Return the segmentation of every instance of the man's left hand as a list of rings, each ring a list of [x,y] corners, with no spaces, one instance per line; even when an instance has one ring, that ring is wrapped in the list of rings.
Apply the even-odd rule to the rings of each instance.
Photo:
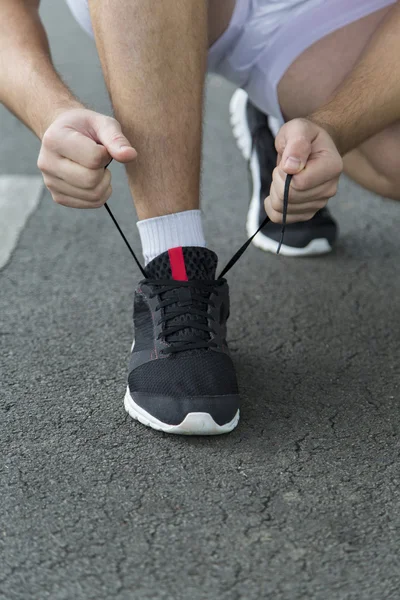
[[[281,223],[283,215],[283,200],[285,181],[288,173],[293,175],[289,193],[289,201],[287,219],[287,224],[311,219],[317,211],[324,207],[330,198],[336,194],[339,178],[343,170],[343,161],[330,135],[321,127],[306,119],[295,119],[286,123],[278,133],[275,143],[278,154],[277,166],[274,171],[270,194],[265,201],[266,211],[271,220],[276,223]]]

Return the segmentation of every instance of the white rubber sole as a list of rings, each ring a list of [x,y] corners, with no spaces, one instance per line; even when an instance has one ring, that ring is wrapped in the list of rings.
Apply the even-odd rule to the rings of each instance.
[[[230,102],[230,119],[234,136],[238,147],[246,161],[248,161],[253,183],[252,197],[251,199],[246,222],[246,229],[248,237],[252,236],[259,226],[259,206],[261,186],[260,167],[255,150],[251,156],[252,142],[251,134],[247,124],[246,113],[246,107],[248,95],[244,90],[238,89],[233,95]],[[284,256],[295,257],[326,254],[330,252],[332,248],[327,239],[323,238],[313,239],[305,248],[300,248],[289,246],[282,244],[280,252]],[[265,251],[276,253],[278,246],[278,242],[266,236],[260,231],[251,242],[257,247]]]
[[[225,425],[221,426],[216,423],[210,414],[199,412],[189,413],[181,424],[174,426],[161,422],[135,403],[130,394],[128,386],[124,401],[125,409],[131,417],[144,425],[163,432],[171,434],[184,435],[200,435],[204,436],[219,435],[225,434],[230,432],[238,425],[240,413],[238,410],[233,420]]]

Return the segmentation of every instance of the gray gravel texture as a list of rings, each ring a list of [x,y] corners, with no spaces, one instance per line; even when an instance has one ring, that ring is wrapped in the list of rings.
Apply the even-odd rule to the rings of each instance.
[[[171,438],[140,426],[125,415],[122,403],[132,331],[132,293],[139,274],[105,211],[76,212],[53,204],[48,192],[26,228],[10,264],[0,275],[1,416],[0,425],[0,600],[177,600],[181,599],[262,600],[383,600],[400,598],[399,390],[399,237],[400,213],[397,203],[377,198],[344,179],[332,208],[341,225],[341,240],[333,254],[324,258],[295,260],[267,255],[251,247],[230,275],[232,306],[229,336],[242,392],[242,418],[239,428],[227,437],[208,439]],[[205,132],[203,204],[208,241],[225,263],[245,238],[244,225],[248,195],[246,168],[232,139],[226,107],[233,89],[217,78],[209,81]],[[63,4],[45,1],[43,8],[58,68],[83,99],[99,111],[110,112],[94,47],[72,20]],[[13,116],[0,109],[0,173],[36,174],[38,143]],[[140,250],[135,218],[122,168],[113,164],[114,186],[112,205],[136,250]]]

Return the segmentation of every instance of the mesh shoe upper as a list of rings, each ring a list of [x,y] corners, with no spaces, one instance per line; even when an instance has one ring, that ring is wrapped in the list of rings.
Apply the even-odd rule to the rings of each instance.
[[[129,385],[131,392],[140,392],[166,396],[186,397],[195,396],[211,396],[237,394],[238,390],[236,379],[231,359],[229,355],[211,350],[189,351],[189,355],[174,355],[165,360],[154,360],[144,364],[133,370],[129,376]]]

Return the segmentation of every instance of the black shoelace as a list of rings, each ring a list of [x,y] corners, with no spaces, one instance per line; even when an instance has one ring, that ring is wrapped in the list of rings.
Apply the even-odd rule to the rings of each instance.
[[[106,202],[105,207],[145,279],[147,284],[153,287],[152,297],[158,296],[160,301],[155,311],[163,313],[157,325],[163,324],[163,329],[159,336],[170,345],[163,350],[163,354],[172,354],[183,351],[216,347],[218,344],[212,340],[214,331],[210,323],[213,319],[208,312],[208,306],[214,306],[210,296],[215,287],[223,285],[225,275],[236,263],[246,250],[256,235],[271,220],[267,216],[256,231],[239,249],[230,260],[218,277],[216,281],[190,281],[153,280],[148,279],[145,271],[121,229],[110,208]],[[293,175],[288,175],[285,184],[283,208],[283,219],[281,240],[277,250],[278,254],[282,244],[286,223],[290,183]],[[191,333],[179,336],[183,331]]]
[[[246,250],[254,238],[265,226],[270,220],[268,216],[266,217],[256,231],[235,254],[222,271],[218,278],[222,278],[234,265],[240,258]],[[286,225],[289,196],[289,192],[292,175],[287,175],[285,183],[283,205],[283,216],[282,223],[281,238],[277,250],[277,254],[279,254],[283,241]]]
[[[214,332],[211,321],[215,321],[214,317],[208,313],[208,306],[215,307],[214,302],[210,299],[211,292],[215,291],[215,287],[223,285],[223,280],[211,281],[186,281],[152,280],[147,279],[146,283],[154,289],[149,298],[158,297],[160,301],[155,310],[163,313],[156,325],[163,325],[163,329],[157,338],[167,342],[170,346],[160,351],[164,354],[173,354],[183,351],[218,347],[217,343],[212,339]],[[185,335],[178,335],[185,331]]]

